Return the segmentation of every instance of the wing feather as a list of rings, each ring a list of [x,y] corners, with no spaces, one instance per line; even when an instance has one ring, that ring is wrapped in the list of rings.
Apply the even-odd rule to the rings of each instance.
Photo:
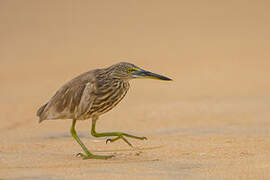
[[[90,111],[92,105],[95,98],[94,92],[95,88],[94,82],[93,73],[90,71],[79,76],[66,84],[59,89],[46,105],[39,110],[37,115],[40,117],[40,122],[46,119],[85,119],[85,114]]]
[[[83,118],[84,115],[85,117],[90,110],[94,101],[95,97],[95,95],[93,93],[95,88],[93,83],[89,82],[90,83],[87,83],[82,94],[79,105],[78,106],[77,112],[76,115],[77,113],[77,118]]]

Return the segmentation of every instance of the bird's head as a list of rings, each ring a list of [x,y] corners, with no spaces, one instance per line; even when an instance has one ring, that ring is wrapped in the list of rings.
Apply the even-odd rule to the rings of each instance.
[[[161,75],[157,74],[144,70],[133,64],[125,62],[120,62],[108,68],[112,70],[112,75],[117,78],[119,78],[127,80],[138,78],[144,78],[162,80],[166,81],[170,81],[173,80],[169,78]]]

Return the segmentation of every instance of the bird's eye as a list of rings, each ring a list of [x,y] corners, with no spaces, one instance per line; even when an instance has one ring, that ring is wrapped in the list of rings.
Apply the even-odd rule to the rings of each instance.
[[[130,73],[135,71],[135,69],[131,68],[129,69],[128,70],[129,74]]]

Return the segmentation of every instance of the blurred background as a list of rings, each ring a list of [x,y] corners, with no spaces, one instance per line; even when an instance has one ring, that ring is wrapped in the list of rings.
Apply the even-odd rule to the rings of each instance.
[[[163,142],[161,134],[171,133],[174,137],[179,133],[179,137],[192,134],[196,138],[206,132],[212,132],[214,137],[218,134],[226,135],[233,134],[235,139],[240,133],[244,136],[254,134],[264,139],[270,131],[269,127],[270,57],[270,1],[264,0],[255,1],[233,0],[224,1],[174,0],[163,1],[116,0],[112,1],[98,0],[0,0],[0,105],[1,111],[0,118],[2,135],[9,138],[9,142],[19,142],[26,136],[31,138],[52,136],[57,137],[57,132],[68,134],[70,122],[47,122],[38,127],[37,123],[36,110],[52,96],[60,86],[72,78],[88,70],[106,67],[121,61],[131,62],[147,70],[173,78],[174,82],[165,82],[150,80],[135,80],[131,82],[131,89],[127,96],[119,106],[103,117],[98,129],[112,129],[143,133],[152,137],[152,142],[160,136],[159,142]],[[89,127],[82,124],[77,126],[83,131],[88,131]],[[177,144],[173,146],[179,151],[176,147],[185,146]],[[205,146],[204,141],[198,149]],[[262,150],[267,146],[258,146]],[[72,152],[66,151],[67,157]],[[68,143],[73,144],[72,137]],[[81,149],[76,146],[75,152]]]
[[[147,69],[170,76],[175,80],[172,91],[177,90],[176,96],[199,95],[209,96],[216,95],[259,95],[269,92],[269,81],[268,76],[270,64],[270,20],[269,1],[161,1],[140,1],[130,0],[124,1],[120,0],[112,1],[80,1],[64,0],[50,1],[33,0],[15,1],[1,0],[0,13],[0,36],[1,40],[0,47],[0,57],[2,86],[5,87],[5,83],[12,83],[16,79],[21,78],[21,83],[25,88],[27,82],[32,82],[38,80],[39,84],[45,87],[54,81],[61,80],[57,84],[74,76],[90,69],[105,67],[120,61],[128,61]],[[137,87],[143,87],[144,82],[138,82]],[[154,87],[162,89],[162,84]],[[147,95],[153,94],[149,90]]]

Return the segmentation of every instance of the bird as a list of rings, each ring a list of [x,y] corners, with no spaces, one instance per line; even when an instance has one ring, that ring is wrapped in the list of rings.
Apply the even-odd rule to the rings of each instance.
[[[121,139],[130,146],[132,147],[131,143],[127,140],[127,137],[142,140],[146,140],[146,137],[141,137],[121,132],[107,132],[99,133],[95,131],[97,121],[100,116],[113,108],[124,98],[130,87],[129,80],[143,78],[171,81],[171,79],[165,76],[153,73],[145,70],[131,63],[125,62],[121,62],[105,68],[92,70],[84,73],[76,77],[65,84],[54,94],[48,102],[39,108],[36,114],[39,118],[39,123],[46,120],[72,119],[72,125],[70,129],[70,132],[73,137],[81,147],[84,153],[77,153],[84,159],[103,159],[105,160],[114,157],[114,155],[96,155],[91,153],[86,147],[77,135],[75,128],[76,122],[80,120],[92,119],[91,135],[95,137],[114,137],[109,139],[105,142],[114,142]]]

